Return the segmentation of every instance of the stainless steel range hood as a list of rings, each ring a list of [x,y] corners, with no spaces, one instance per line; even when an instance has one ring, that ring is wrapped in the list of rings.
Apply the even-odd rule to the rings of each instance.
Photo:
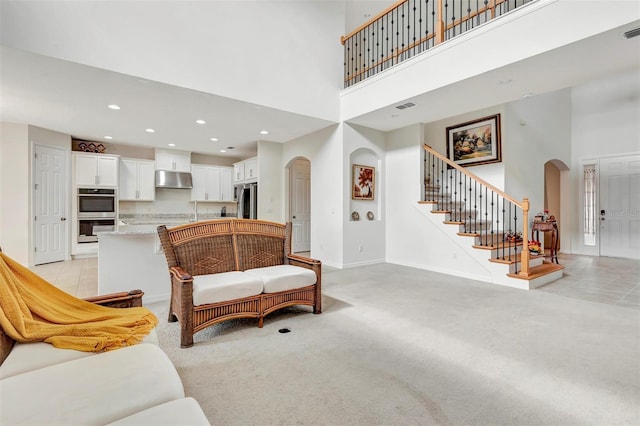
[[[181,172],[162,170],[156,170],[155,175],[155,182],[157,188],[165,188],[188,189],[192,189],[192,177],[191,173],[187,172]]]

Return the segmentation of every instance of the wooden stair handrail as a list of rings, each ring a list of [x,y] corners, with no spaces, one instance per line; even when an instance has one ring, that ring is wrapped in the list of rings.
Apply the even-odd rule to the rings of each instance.
[[[458,170],[469,177],[477,181],[481,184],[487,187],[501,196],[519,207],[523,210],[523,202],[515,200],[515,199],[504,192],[470,172],[466,169],[456,164],[446,157],[439,153],[434,150],[434,149],[425,143],[423,148],[453,168]]]

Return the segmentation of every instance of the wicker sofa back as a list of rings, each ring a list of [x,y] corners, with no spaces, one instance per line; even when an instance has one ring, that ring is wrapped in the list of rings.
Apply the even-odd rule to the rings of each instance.
[[[281,224],[267,221],[243,219],[222,219],[187,224],[170,229],[163,225],[158,227],[158,233],[168,265],[171,282],[171,296],[169,321],[179,321],[181,326],[181,347],[193,346],[193,334],[213,324],[236,318],[258,318],[258,326],[262,328],[264,315],[291,305],[311,305],[315,313],[321,313],[321,261],[291,254],[292,223]],[[259,294],[214,303],[194,304],[194,277],[237,271],[258,270],[282,265],[289,265],[310,270],[315,273],[315,283],[311,285],[305,284],[282,291]]]

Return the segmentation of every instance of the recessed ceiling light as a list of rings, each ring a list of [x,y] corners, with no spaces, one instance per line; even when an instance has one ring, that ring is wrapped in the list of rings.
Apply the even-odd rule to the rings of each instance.
[[[104,140],[105,139],[111,140],[113,138],[110,136],[104,136]]]
[[[269,134],[270,133],[266,130],[262,130],[261,132],[260,130],[260,134],[265,135]]]
[[[145,131],[149,133],[154,133],[155,131],[155,130],[151,128],[147,128]]]
[[[224,153],[227,151],[224,149],[222,149],[218,152]]]
[[[534,93],[529,92],[525,93],[522,96],[522,98],[528,98],[534,95],[532,94]]]
[[[120,110],[120,106],[116,104],[111,104],[107,106],[109,107],[108,108],[115,110]]]
[[[168,146],[173,147],[177,146],[176,145],[175,143],[169,143]]]
[[[200,124],[205,124],[206,122],[205,120],[199,119],[195,121],[197,122],[195,123]]]
[[[212,141],[215,142],[219,141],[218,140],[218,138],[213,137],[209,139]]]

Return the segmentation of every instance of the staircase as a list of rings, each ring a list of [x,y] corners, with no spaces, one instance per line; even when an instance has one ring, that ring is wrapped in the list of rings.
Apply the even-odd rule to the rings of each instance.
[[[418,202],[435,218],[434,223],[453,238],[459,238],[467,240],[461,245],[472,257],[481,262],[487,261],[492,283],[523,289],[533,289],[561,278],[563,274],[563,266],[546,261],[544,255],[536,256],[530,254],[527,245],[527,237],[529,233],[528,204],[526,197],[521,203],[489,184],[425,145],[425,200]]]

